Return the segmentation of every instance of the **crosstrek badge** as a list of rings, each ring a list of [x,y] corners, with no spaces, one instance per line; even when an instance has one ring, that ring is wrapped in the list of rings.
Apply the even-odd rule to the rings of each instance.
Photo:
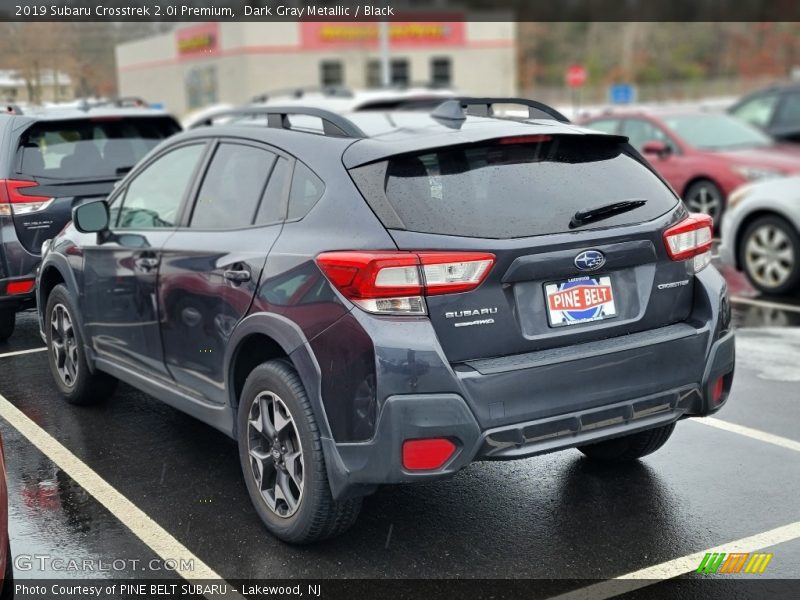
[[[552,326],[562,326],[598,320],[616,316],[616,309],[610,277],[592,277],[586,276],[571,279],[561,283],[549,284],[545,286],[545,292],[549,321]]]

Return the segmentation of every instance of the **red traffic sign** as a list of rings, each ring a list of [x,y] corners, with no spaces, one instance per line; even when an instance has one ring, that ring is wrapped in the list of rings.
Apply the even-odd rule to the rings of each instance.
[[[587,72],[585,66],[578,64],[568,66],[565,77],[566,84],[570,87],[580,87],[584,85],[587,79]]]

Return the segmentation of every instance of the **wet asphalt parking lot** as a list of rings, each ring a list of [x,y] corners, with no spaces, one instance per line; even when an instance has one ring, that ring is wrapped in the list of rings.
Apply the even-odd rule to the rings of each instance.
[[[51,380],[33,312],[19,315],[16,334],[0,348],[0,426],[6,453],[12,551],[18,564],[16,579],[111,577],[179,578],[157,559],[195,559],[192,569],[230,579],[407,578],[576,579],[565,588],[596,584],[584,597],[611,597],[616,592],[601,582],[630,574],[647,580],[682,576],[695,553],[714,548],[774,553],[765,576],[800,580],[800,298],[759,298],[740,275],[726,271],[738,327],[736,380],[728,404],[715,418],[682,421],[665,448],[633,465],[609,468],[590,465],[576,449],[520,461],[475,463],[449,481],[418,485],[385,487],[365,500],[360,520],[345,536],[309,547],[295,548],[270,538],[252,509],[240,474],[235,445],[220,433],[124,384],[106,405],[74,408],[60,400]],[[97,571],[61,571],[40,557],[95,561]],[[673,597],[674,590],[655,583],[641,597]],[[731,587],[718,587],[708,596],[731,597]],[[700,593],[687,581],[686,598]]]

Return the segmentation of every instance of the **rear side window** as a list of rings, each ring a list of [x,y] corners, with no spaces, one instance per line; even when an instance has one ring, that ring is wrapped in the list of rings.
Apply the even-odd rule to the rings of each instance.
[[[284,219],[286,210],[286,192],[288,188],[289,179],[291,172],[289,161],[282,157],[278,157],[271,174],[257,213],[255,223],[259,225],[274,223]]]
[[[276,159],[276,154],[263,149],[241,144],[222,143],[217,148],[205,176],[197,198],[190,224],[194,228],[220,229],[244,227],[252,225],[262,197],[267,186],[267,181]]]
[[[289,220],[302,218],[309,212],[321,197],[324,191],[324,186],[322,181],[306,166],[298,161],[295,167],[291,187],[289,202],[288,218]]]
[[[800,122],[800,93],[788,94],[784,95],[783,99],[778,109],[775,119],[775,126],[790,126],[797,127]]]
[[[779,97],[775,93],[754,98],[745,102],[731,111],[736,116],[754,125],[761,127],[766,127],[771,119],[773,111]]]
[[[38,178],[62,180],[105,178],[117,178],[128,172],[138,161],[161,141],[175,133],[180,129],[171,117],[97,117],[91,118],[36,123],[20,139],[18,168],[21,173]]]
[[[629,143],[640,151],[647,142],[658,141],[665,143],[674,153],[676,150],[670,139],[662,129],[647,121],[640,119],[626,119],[623,124],[622,133],[629,138]]]
[[[646,221],[663,214],[676,206],[678,200],[671,191],[652,171],[625,152],[621,143],[598,136],[557,136],[538,143],[516,143],[514,138],[487,144],[447,148],[428,152],[391,158],[386,162],[354,169],[354,179],[375,212],[387,227],[426,233],[499,239],[531,236],[568,231],[571,218],[577,211],[629,199],[644,199],[648,202],[638,209],[585,225],[584,228],[607,227]],[[377,184],[383,176],[383,187]]]

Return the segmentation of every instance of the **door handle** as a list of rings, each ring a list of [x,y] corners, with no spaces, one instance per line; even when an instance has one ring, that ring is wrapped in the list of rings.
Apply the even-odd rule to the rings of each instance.
[[[159,263],[159,259],[155,257],[150,257],[144,256],[136,259],[135,262],[136,265],[143,270],[148,271],[158,267]]]
[[[249,270],[226,270],[222,273],[226,279],[235,283],[243,283],[251,280],[251,274]]]

